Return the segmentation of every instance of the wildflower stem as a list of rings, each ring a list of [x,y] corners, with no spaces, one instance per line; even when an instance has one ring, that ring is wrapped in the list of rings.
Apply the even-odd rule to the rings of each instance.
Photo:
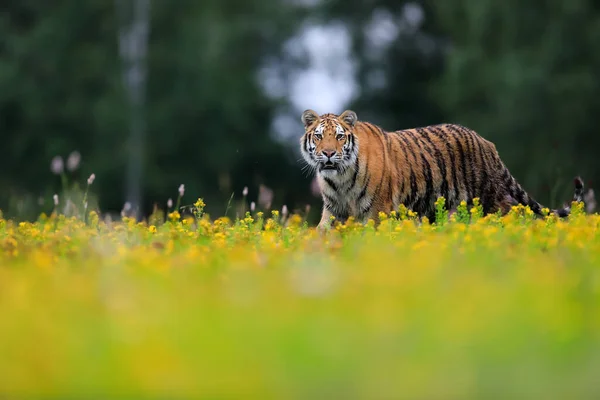
[[[236,192],[232,192],[232,193],[227,204],[226,208],[225,213],[224,215],[226,216],[228,215],[228,211],[229,209],[234,196],[234,193]]]
[[[68,189],[68,179],[65,173],[63,172],[61,172],[61,184],[64,198],[67,199],[68,197],[67,193]]]
[[[180,206],[181,198],[182,196],[179,195],[176,202],[175,210],[178,211]]]
[[[87,208],[88,206],[87,199],[89,188],[90,185],[88,184],[87,183],[83,198],[83,220],[87,225]]]

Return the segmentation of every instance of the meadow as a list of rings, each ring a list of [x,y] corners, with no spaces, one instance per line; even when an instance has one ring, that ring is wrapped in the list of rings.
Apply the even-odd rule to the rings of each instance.
[[[562,221],[553,216],[536,219],[528,208],[514,206],[509,214],[482,216],[477,203],[470,210],[464,203],[450,217],[440,200],[436,221],[419,221],[404,207],[363,226],[349,221],[321,234],[301,216],[272,211],[248,212],[242,219],[213,218],[203,213],[204,203],[199,198],[187,216],[174,211],[139,222],[128,217],[108,222],[92,210],[83,219],[54,213],[40,216],[34,223],[0,219],[0,397],[4,399],[43,398],[93,398],[314,399],[397,399],[592,398],[600,394],[600,216],[583,213],[582,204],[574,204],[573,215]]]

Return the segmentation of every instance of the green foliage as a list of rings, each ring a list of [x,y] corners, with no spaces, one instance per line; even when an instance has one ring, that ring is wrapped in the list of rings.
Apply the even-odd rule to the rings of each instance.
[[[600,56],[597,50],[600,45],[600,10],[592,1],[580,0],[571,2],[551,1],[534,4],[530,2],[482,0],[451,0],[447,1],[430,1],[433,22],[449,40],[449,50],[446,54],[444,71],[432,87],[437,101],[448,118],[478,130],[482,135],[495,143],[506,164],[527,190],[543,203],[556,207],[570,194],[572,177],[579,174],[592,181],[598,181],[596,148],[600,145],[600,136],[591,133],[597,130],[595,117],[600,111],[600,104],[597,93],[600,88]]]
[[[447,223],[448,219],[448,211],[445,206],[445,198],[443,197],[439,197],[435,204],[436,210],[436,214],[435,221],[436,225],[441,226],[445,225]]]
[[[468,209],[467,202],[463,201],[457,206],[456,213],[457,216],[455,221],[467,224],[470,220],[470,214]]]
[[[243,217],[249,199],[256,200],[259,184],[266,184],[275,194],[272,208],[302,208],[311,203],[316,211],[320,205],[310,193],[308,180],[297,161],[297,140],[282,144],[269,135],[276,110],[293,109],[285,98],[271,99],[265,95],[257,78],[262,67],[270,61],[280,61],[285,84],[291,83],[293,68],[306,64],[307,53],[285,42],[306,25],[340,23],[349,33],[359,95],[343,106],[355,109],[360,117],[392,130],[451,121],[467,125],[495,143],[508,168],[537,200],[554,207],[570,196],[572,176],[578,174],[592,182],[600,180],[595,153],[600,144],[595,117],[600,114],[600,75],[600,11],[591,0],[553,1],[535,5],[514,0],[374,1],[342,0],[321,1],[309,6],[287,1],[247,0],[169,2],[152,0],[146,100],[143,109],[147,139],[142,145],[145,214],[168,211],[164,204],[182,182],[193,199],[202,196],[210,205],[205,212],[221,215],[227,206],[229,215]],[[0,106],[3,154],[0,160],[0,205],[7,215],[33,219],[41,211],[50,212],[53,194],[63,190],[62,178],[49,172],[51,158],[78,150],[82,155],[81,167],[69,173],[69,180],[82,182],[93,172],[99,177],[88,196],[102,193],[98,200],[101,209],[118,213],[123,208],[126,165],[131,156],[129,116],[118,45],[118,20],[114,1],[59,0],[51,3],[7,2],[0,17],[1,50],[0,55]],[[422,8],[423,18],[414,18],[415,4]],[[239,195],[246,185],[249,189],[248,197]],[[376,29],[379,33],[373,37],[365,33]],[[442,213],[435,218],[446,221]]]
[[[210,199],[214,212],[245,185],[254,190],[262,183],[278,190],[274,207],[293,197],[303,206],[309,198],[307,182],[303,180],[299,166],[286,152],[285,147],[270,136],[270,125],[276,103],[263,94],[255,75],[266,59],[274,55],[296,26],[289,14],[295,10],[260,0],[184,2],[175,3],[151,0],[150,44],[148,50],[148,76],[144,111],[146,138],[143,148],[143,183],[146,215],[150,214],[154,202],[164,205],[178,184],[185,183],[191,196],[202,195]],[[56,155],[65,156],[75,149],[82,154],[81,168],[75,172],[74,179],[86,179],[93,171],[99,177],[95,187],[103,210],[121,211],[125,197],[125,167],[130,155],[128,109],[121,72],[115,2],[60,0],[49,5],[12,2],[5,5],[0,29],[4,44],[0,62],[0,112],[3,116],[3,148],[7,149],[0,158],[0,168],[4,171],[19,171],[0,176],[0,208],[6,209],[12,197],[23,198],[29,195],[33,204],[41,194],[49,205],[62,183],[57,179],[53,182],[49,170],[50,160]],[[294,182],[283,197],[279,190],[288,182]],[[14,206],[8,210],[11,216],[19,212]]]
[[[299,214],[270,213],[263,225],[263,212],[248,213],[241,219],[178,216],[174,210],[166,223],[149,224],[126,217],[107,223],[91,211],[87,225],[79,218],[51,214],[31,223],[0,219],[0,392],[4,398],[112,398],[116,397],[139,398],[336,398],[349,399],[398,398],[432,399],[447,398],[594,398],[600,387],[596,374],[600,367],[600,264],[600,215],[582,215],[581,204],[573,204],[574,218],[551,221],[554,215],[522,224],[518,207],[500,220],[488,215],[472,223],[448,222],[443,229],[415,221],[411,212],[401,209],[402,219],[381,215],[381,225],[345,223],[324,234],[305,226]],[[198,212],[205,207],[202,199],[194,204]]]
[[[481,204],[480,203],[480,199],[478,198],[474,198],[472,202],[472,207],[470,210],[471,218],[471,222],[475,222],[479,219],[483,217],[483,208]]]

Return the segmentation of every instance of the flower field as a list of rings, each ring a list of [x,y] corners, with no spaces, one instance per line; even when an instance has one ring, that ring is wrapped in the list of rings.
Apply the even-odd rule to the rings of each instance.
[[[140,223],[128,218],[110,223],[92,211],[85,220],[58,215],[42,216],[35,222],[19,223],[0,218],[0,397],[4,399],[41,398],[170,398],[254,398],[343,399],[590,398],[600,394],[600,216],[585,214],[578,203],[569,219],[534,218],[528,208],[516,207],[506,216],[482,216],[477,204],[469,211],[464,203],[450,218],[438,203],[438,223],[419,222],[405,208],[362,226],[349,221],[324,233],[306,225],[301,215],[249,213],[240,220],[212,219],[202,213],[203,201],[197,201],[193,216],[170,212],[165,221],[156,217]]]

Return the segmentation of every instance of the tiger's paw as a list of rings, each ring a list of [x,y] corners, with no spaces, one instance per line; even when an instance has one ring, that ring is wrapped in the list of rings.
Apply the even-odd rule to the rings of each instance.
[[[328,223],[319,223],[316,228],[316,229],[319,233],[324,234],[330,230],[331,228],[330,224]]]

